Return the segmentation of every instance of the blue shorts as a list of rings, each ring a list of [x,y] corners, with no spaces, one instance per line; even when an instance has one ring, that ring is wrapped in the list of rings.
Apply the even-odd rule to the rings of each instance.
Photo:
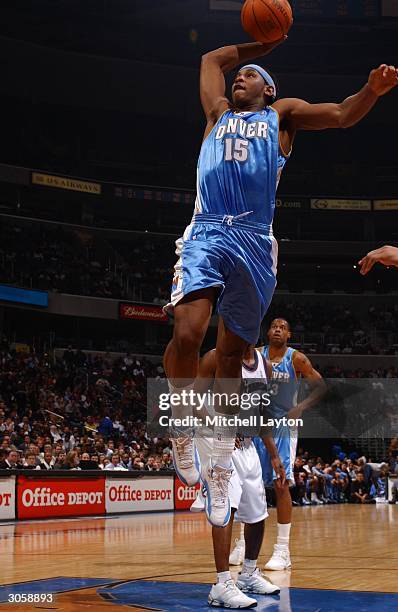
[[[178,260],[176,265],[172,287],[171,301],[166,310],[175,305],[185,296],[194,291],[210,287],[220,287],[221,291],[217,303],[217,312],[223,319],[227,328],[251,344],[255,344],[259,336],[261,323],[269,306],[276,286],[277,244],[270,226],[242,221],[235,221],[236,218],[199,214],[194,217],[193,221],[186,229],[182,238],[176,241]]]
[[[273,430],[273,438],[286,473],[286,480],[290,486],[295,486],[294,471],[294,464],[296,456],[297,444],[297,430],[286,426]],[[276,478],[276,474],[272,466],[270,456],[261,438],[255,436],[253,442],[259,455],[262,471],[263,479],[265,486],[269,487],[273,486],[273,482]]]

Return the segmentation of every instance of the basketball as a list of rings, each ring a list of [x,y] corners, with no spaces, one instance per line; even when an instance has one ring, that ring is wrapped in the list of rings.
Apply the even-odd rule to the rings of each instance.
[[[287,0],[246,0],[241,12],[241,19],[244,30],[255,40],[265,43],[271,43],[276,41],[286,35],[290,28],[293,22],[293,18],[291,6]]]

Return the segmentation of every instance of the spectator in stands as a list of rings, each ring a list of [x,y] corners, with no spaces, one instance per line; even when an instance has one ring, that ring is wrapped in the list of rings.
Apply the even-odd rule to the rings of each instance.
[[[125,469],[130,470],[132,469],[132,462],[130,456],[128,452],[123,452],[120,463]]]
[[[40,470],[41,466],[36,464],[36,457],[35,453],[31,452],[28,451],[25,456],[25,461],[23,465],[23,469],[36,470]]]
[[[105,454],[100,454],[99,456],[99,460],[98,465],[100,469],[104,469],[105,465],[105,461],[108,461]]]
[[[18,450],[25,452],[28,450],[31,443],[31,439],[29,434],[25,434],[23,438],[23,442],[18,446]]]
[[[7,450],[9,447],[11,443],[11,440],[9,435],[4,435],[3,438],[2,442],[0,447],[5,450]]]
[[[58,442],[60,440],[62,440],[62,436],[60,434],[56,425],[51,425],[50,428],[50,435],[52,439],[52,443],[54,444]]]
[[[370,491],[370,484],[366,483],[364,475],[362,471],[357,472],[357,477],[355,481],[352,485],[351,496],[351,501],[354,503],[359,503],[363,504],[370,503],[375,503],[375,500],[371,498]]]
[[[135,470],[143,470],[144,468],[144,464],[139,457],[137,457],[133,460],[132,469]],[[160,468],[160,461],[159,463],[159,470]]]
[[[80,470],[79,463],[79,458],[78,453],[74,450],[72,450],[67,453],[64,466],[63,469],[76,470]]]
[[[42,459],[41,460],[41,469],[44,470],[52,470],[54,467],[55,461],[55,457],[53,457],[52,450],[47,448],[44,453],[44,455]]]
[[[113,433],[113,423],[111,419],[108,415],[105,415],[103,419],[100,422],[98,428],[98,432],[104,436],[105,438],[109,438]]]
[[[110,461],[106,466],[105,464],[104,470],[124,470],[127,468],[124,468],[120,461],[120,459],[119,455],[115,452],[112,456]]]
[[[65,451],[60,451],[58,454],[56,461],[53,468],[55,470],[60,470],[65,469],[66,455]]]
[[[10,449],[7,453],[5,460],[0,462],[0,469],[17,469],[21,467],[20,462],[20,460],[18,452],[14,449]]]
[[[161,469],[163,469],[168,470],[173,468],[173,463],[171,454],[167,452],[163,452],[162,457],[162,462]]]
[[[371,465],[367,462],[367,460],[365,456],[363,456],[358,459],[358,466],[364,477],[364,482],[370,486],[371,482],[372,474],[372,469]]]
[[[316,465],[314,460],[310,459],[303,468],[308,470],[307,485],[307,497],[310,492],[310,498],[311,504],[315,505],[324,504],[325,484],[325,477],[323,471],[324,466],[321,461],[317,461]]]
[[[107,444],[106,457],[110,459],[114,453],[115,449],[115,445],[113,440],[109,440]]]
[[[146,463],[145,468],[145,470],[152,471],[154,468],[154,463],[155,459],[153,456],[149,456]]]
[[[306,496],[306,490],[307,472],[303,467],[304,463],[304,459],[300,456],[295,458],[294,468],[294,472],[295,486],[291,489],[292,501],[293,505],[311,505]]]

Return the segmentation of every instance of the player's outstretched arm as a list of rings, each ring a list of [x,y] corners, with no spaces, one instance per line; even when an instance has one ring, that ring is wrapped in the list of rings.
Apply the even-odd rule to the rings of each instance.
[[[360,273],[365,276],[373,267],[376,263],[380,263],[386,266],[398,267],[398,248],[391,246],[387,245],[375,250],[370,252],[363,258],[359,261],[360,269]]]
[[[220,115],[229,107],[229,102],[225,95],[225,81],[224,74],[235,68],[240,64],[258,57],[266,55],[271,52],[274,48],[286,39],[286,36],[281,39],[273,43],[267,44],[258,42],[226,46],[215,50],[205,54],[202,58],[200,77],[200,93],[202,106],[208,122],[214,125]]]
[[[398,85],[398,69],[394,66],[388,66],[383,63],[379,68],[372,70],[367,83],[359,92],[347,98],[339,104],[331,103],[311,104],[301,99],[289,98],[279,100],[273,105],[279,113],[282,121],[286,121],[293,130],[321,130],[329,128],[348,128],[359,122],[373,108],[379,97],[385,94]]]
[[[305,410],[307,410],[317,404],[326,392],[326,385],[321,375],[313,366],[311,362],[306,355],[296,350],[293,356],[293,365],[297,375],[299,375],[307,380],[311,388],[311,391],[308,396],[289,412],[289,418],[299,418]]]

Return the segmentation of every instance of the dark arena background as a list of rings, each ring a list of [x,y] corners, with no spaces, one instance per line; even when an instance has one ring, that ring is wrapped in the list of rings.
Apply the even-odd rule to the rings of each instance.
[[[175,242],[190,222],[195,202],[196,168],[205,122],[199,99],[200,56],[223,45],[249,42],[240,22],[241,0],[3,0],[0,5],[0,91],[1,107],[0,180],[0,610],[163,610],[204,610],[215,575],[210,526],[204,514],[188,511],[200,488],[185,486],[175,473],[169,437],[147,433],[147,379],[165,379],[162,357],[173,332],[173,320],[161,310],[169,300],[175,257]],[[290,346],[305,353],[325,379],[346,381],[379,391],[369,423],[358,402],[334,401],[332,425],[321,435],[299,437],[292,495],[291,570],[263,572],[280,590],[279,595],[257,596],[257,609],[275,612],[398,611],[397,497],[398,467],[398,269],[378,263],[366,276],[360,274],[359,260],[382,245],[398,245],[398,89],[382,98],[362,121],[350,129],[300,132],[277,191],[274,231],[279,247],[277,288],[261,329],[260,345],[267,343],[267,330],[275,316],[288,320],[292,332]],[[398,62],[398,0],[291,0],[294,22],[286,42],[260,61],[276,76],[281,97],[302,98],[310,102],[339,102],[362,88],[372,68]],[[259,563],[262,568],[271,554],[277,528],[275,492],[266,489],[269,511]],[[202,347],[202,354],[216,345],[217,317],[213,316]],[[353,504],[360,471],[369,503]],[[233,524],[233,536],[239,538],[239,524]],[[227,77],[228,92],[236,71]]]

